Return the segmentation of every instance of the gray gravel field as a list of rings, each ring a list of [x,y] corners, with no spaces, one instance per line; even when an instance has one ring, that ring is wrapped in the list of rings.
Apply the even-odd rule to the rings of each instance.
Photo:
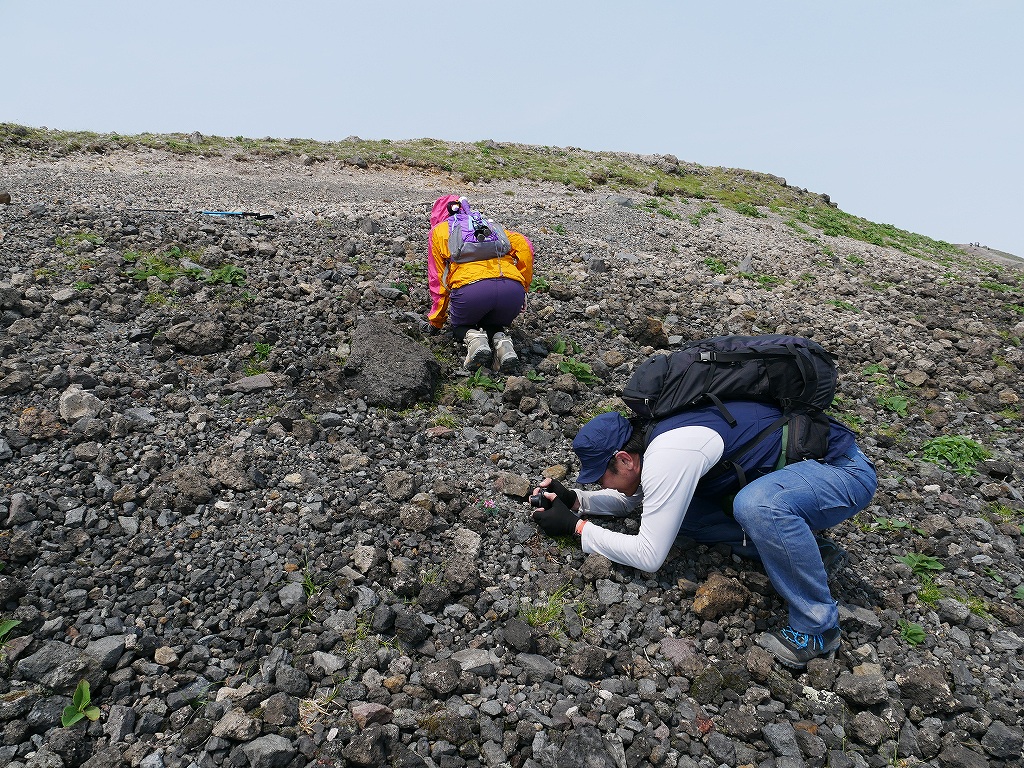
[[[0,764],[12,768],[293,768],[341,766],[849,767],[927,764],[955,768],[1024,765],[1024,571],[1022,549],[1024,271],[1011,262],[914,254],[827,234],[765,208],[754,218],[719,204],[604,188],[589,193],[550,183],[465,183],[440,173],[278,159],[189,157],[143,151],[0,157],[0,278]],[[879,469],[880,487],[871,507],[830,533],[851,555],[832,588],[841,610],[843,644],[835,660],[815,659],[804,673],[781,668],[753,639],[785,616],[760,565],[681,538],[661,571],[644,574],[544,536],[529,519],[528,492],[541,477],[576,478],[571,439],[601,409],[623,407],[617,396],[637,362],[689,340],[727,333],[809,334],[837,356],[842,375],[835,413],[860,432],[860,443]],[[524,366],[519,376],[469,375],[450,336],[422,337],[418,322],[429,308],[425,269],[429,205],[446,193],[464,194],[492,218],[529,236],[536,249],[535,292],[511,332]],[[80,680],[89,681],[96,718],[60,725]],[[251,211],[274,218],[201,215],[198,211]]]

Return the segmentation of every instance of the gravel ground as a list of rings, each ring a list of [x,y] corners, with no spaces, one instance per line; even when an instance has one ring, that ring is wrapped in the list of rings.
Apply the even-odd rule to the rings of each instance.
[[[1021,766],[1024,729],[1021,370],[1024,365],[1021,271],[974,256],[942,261],[824,234],[765,210],[759,219],[698,201],[525,182],[470,185],[433,173],[127,151],[106,154],[1,158],[0,283],[0,614],[19,623],[0,640],[0,764],[14,768],[400,766],[757,766]],[[841,651],[797,674],[778,666],[752,639],[785,613],[758,564],[681,539],[661,572],[641,573],[537,534],[524,498],[540,476],[575,477],[570,442],[580,425],[616,398],[632,367],[649,354],[706,335],[762,332],[810,334],[840,358],[839,415],[857,428],[881,478],[873,506],[832,532],[851,558],[834,585],[845,632]],[[512,332],[524,363],[522,376],[469,377],[450,337],[420,337],[416,321],[429,308],[424,273],[427,212],[435,196],[457,192],[535,242],[539,287]],[[957,471],[944,457],[925,462],[927,440],[969,437],[991,454]],[[78,681],[89,680],[99,719],[60,726]],[[203,216],[199,210],[272,211],[273,219]]]

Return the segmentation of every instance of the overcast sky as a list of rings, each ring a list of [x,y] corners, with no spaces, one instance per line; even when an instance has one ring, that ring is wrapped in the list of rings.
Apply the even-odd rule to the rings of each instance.
[[[102,132],[199,132],[224,136],[392,139],[492,140],[675,155],[681,160],[774,173],[812,191],[827,193],[847,212],[954,243],[976,242],[1024,256],[1020,219],[1024,208],[1024,3],[1019,0],[929,0],[646,2],[564,1],[472,2],[216,2],[0,1],[0,122]]]

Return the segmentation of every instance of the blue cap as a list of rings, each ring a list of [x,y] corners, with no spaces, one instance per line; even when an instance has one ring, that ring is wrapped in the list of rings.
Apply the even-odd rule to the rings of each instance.
[[[627,419],[617,412],[603,413],[592,419],[580,429],[573,442],[573,449],[581,461],[581,469],[577,482],[581,484],[594,483],[603,476],[612,458],[627,442],[632,432],[632,428]]]

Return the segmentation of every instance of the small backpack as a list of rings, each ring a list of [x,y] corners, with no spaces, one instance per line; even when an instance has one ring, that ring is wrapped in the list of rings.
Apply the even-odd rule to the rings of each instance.
[[[822,458],[827,454],[831,424],[823,411],[831,404],[836,391],[838,376],[834,357],[817,343],[806,338],[776,334],[757,336],[724,336],[690,342],[669,355],[654,354],[638,366],[624,388],[621,397],[632,411],[650,422],[645,433],[649,437],[657,421],[689,409],[715,404],[731,427],[737,424],[722,401],[747,400],[764,402],[780,407],[782,417],[721,462],[708,474],[718,475],[730,468],[736,470],[742,486],[746,481],[738,465],[738,458],[777,430],[783,429],[783,449],[777,468],[788,462]]]
[[[473,210],[465,196],[448,203],[448,211],[449,235],[448,244],[451,261],[455,263],[465,263],[503,257],[511,251],[512,247],[504,228],[490,219],[484,219],[481,213]]]

